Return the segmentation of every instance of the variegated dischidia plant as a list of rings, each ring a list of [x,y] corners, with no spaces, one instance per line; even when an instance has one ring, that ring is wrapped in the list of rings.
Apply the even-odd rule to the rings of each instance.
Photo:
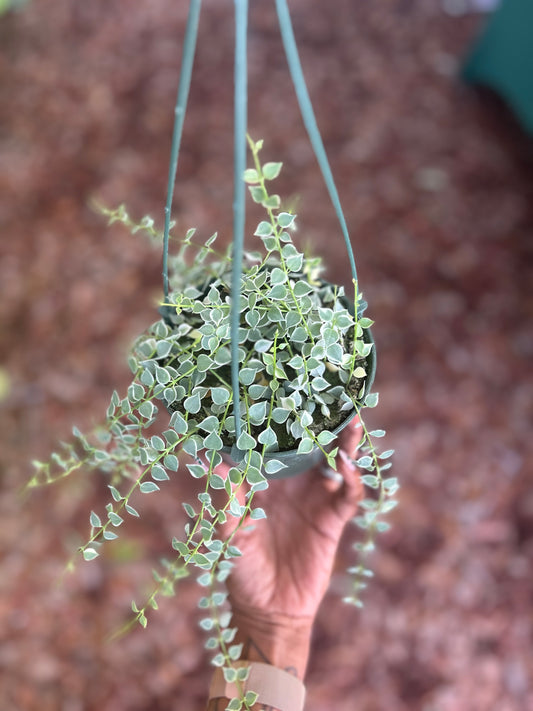
[[[207,646],[218,650],[213,663],[227,667],[240,655],[240,647],[230,644],[234,633],[229,626],[230,614],[219,609],[226,596],[216,588],[230,573],[233,557],[240,554],[232,541],[235,532],[246,522],[264,518],[264,511],[254,505],[255,493],[268,488],[270,477],[284,476],[314,465],[318,453],[334,469],[336,433],[353,417],[359,415],[362,437],[357,465],[367,471],[361,479],[375,493],[361,502],[363,512],[355,521],[366,532],[363,541],[356,543],[361,559],[351,570],[354,585],[346,600],[359,605],[365,577],[371,576],[364,559],[373,546],[376,532],[387,529],[381,515],[393,508],[397,481],[385,476],[391,451],[378,454],[373,442],[385,433],[381,430],[368,431],[360,410],[377,405],[378,396],[369,391],[375,368],[374,346],[369,331],[372,321],[362,315],[365,305],[355,283],[355,299],[350,303],[342,288],[322,281],[320,260],[303,255],[292,242],[295,216],[281,210],[279,196],[269,193],[267,185],[280,171],[281,163],[259,164],[260,143],[251,144],[255,166],[244,173],[253,199],[266,209],[266,219],[260,222],[255,233],[260,251],[246,253],[241,289],[239,344],[240,434],[237,438],[231,381],[230,324],[231,251],[221,254],[214,249],[215,235],[196,248],[192,264],[186,254],[195,247],[194,230],[188,232],[177,255],[170,259],[172,295],[160,310],[164,316],[136,341],[128,361],[134,377],[124,397],[114,391],[104,427],[87,437],[74,428],[75,443],[46,463],[38,462],[31,486],[60,480],[80,468],[98,470],[109,477],[110,500],[104,513],[90,512],[90,536],[79,552],[89,561],[99,556],[103,542],[115,540],[126,516],[140,516],[142,495],[155,494],[180,467],[205,484],[196,499],[183,504],[189,520],[181,536],[173,538],[174,559],[163,563],[150,596],[142,605],[133,603],[134,620],[146,626],[148,608],[157,608],[157,596],[173,594],[176,582],[199,568],[199,583],[209,591],[199,604],[212,612],[201,625],[214,633]],[[111,222],[120,221],[135,231],[141,229],[153,237],[159,236],[149,217],[135,225],[123,208],[107,212]],[[239,520],[233,534],[224,540],[217,529],[230,516]],[[217,466],[228,456],[234,461],[225,479],[217,471]],[[239,503],[237,492],[246,487],[245,504]]]

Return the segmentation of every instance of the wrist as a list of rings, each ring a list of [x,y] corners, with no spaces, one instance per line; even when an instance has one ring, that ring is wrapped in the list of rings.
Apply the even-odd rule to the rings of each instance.
[[[269,664],[283,670],[287,671],[300,679],[304,678],[310,647],[313,620],[307,617],[295,617],[276,613],[266,614],[261,611],[239,607],[233,611],[232,625],[237,628],[236,641],[243,644],[241,659]]]

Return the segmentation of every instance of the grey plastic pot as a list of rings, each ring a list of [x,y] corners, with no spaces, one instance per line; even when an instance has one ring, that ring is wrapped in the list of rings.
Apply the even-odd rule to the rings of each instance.
[[[282,463],[286,466],[275,474],[265,474],[266,478],[271,479],[279,479],[292,477],[309,469],[324,460],[324,454],[317,445],[311,452],[304,454],[298,453],[298,450],[276,451],[269,452],[264,455],[265,462],[274,459]],[[367,359],[367,376],[365,381],[364,392],[361,400],[363,401],[370,392],[374,381],[376,370],[376,356],[374,339],[369,329],[364,330],[364,342],[372,344],[372,349]],[[356,415],[355,409],[350,412],[345,420],[332,431],[333,434],[337,435],[351,422]],[[227,457],[231,460],[231,448],[227,447],[222,450]]]

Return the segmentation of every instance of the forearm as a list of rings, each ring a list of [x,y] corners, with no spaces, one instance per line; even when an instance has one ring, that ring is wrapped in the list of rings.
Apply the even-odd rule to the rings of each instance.
[[[288,673],[297,678],[303,680],[309,654],[311,634],[311,622],[303,618],[292,618],[281,616],[262,616],[242,611],[234,614],[232,624],[239,629],[234,642],[243,644],[241,659],[247,662],[258,662],[269,665]],[[211,699],[206,711],[225,711],[229,699]],[[254,711],[279,711],[274,707],[258,703],[253,707]]]

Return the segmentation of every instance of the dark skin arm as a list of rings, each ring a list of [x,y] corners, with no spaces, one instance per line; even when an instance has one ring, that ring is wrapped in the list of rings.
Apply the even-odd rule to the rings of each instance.
[[[242,659],[267,663],[288,671],[303,680],[308,659],[312,626],[320,603],[328,586],[340,537],[347,522],[353,517],[362,494],[362,487],[359,475],[352,463],[360,437],[360,429],[355,419],[338,437],[339,453],[336,460],[338,481],[325,477],[322,472],[324,463],[302,474],[289,479],[271,481],[267,491],[256,494],[253,504],[264,508],[268,519],[257,521],[252,529],[237,531],[233,540],[242,552],[243,556],[234,560],[234,567],[227,583],[229,599],[233,612],[232,626],[238,627],[237,641],[243,643]],[[219,699],[211,702],[207,711],[224,711],[228,701]],[[218,470],[223,476],[228,472],[225,464]],[[231,534],[229,522],[224,529],[224,536]]]

